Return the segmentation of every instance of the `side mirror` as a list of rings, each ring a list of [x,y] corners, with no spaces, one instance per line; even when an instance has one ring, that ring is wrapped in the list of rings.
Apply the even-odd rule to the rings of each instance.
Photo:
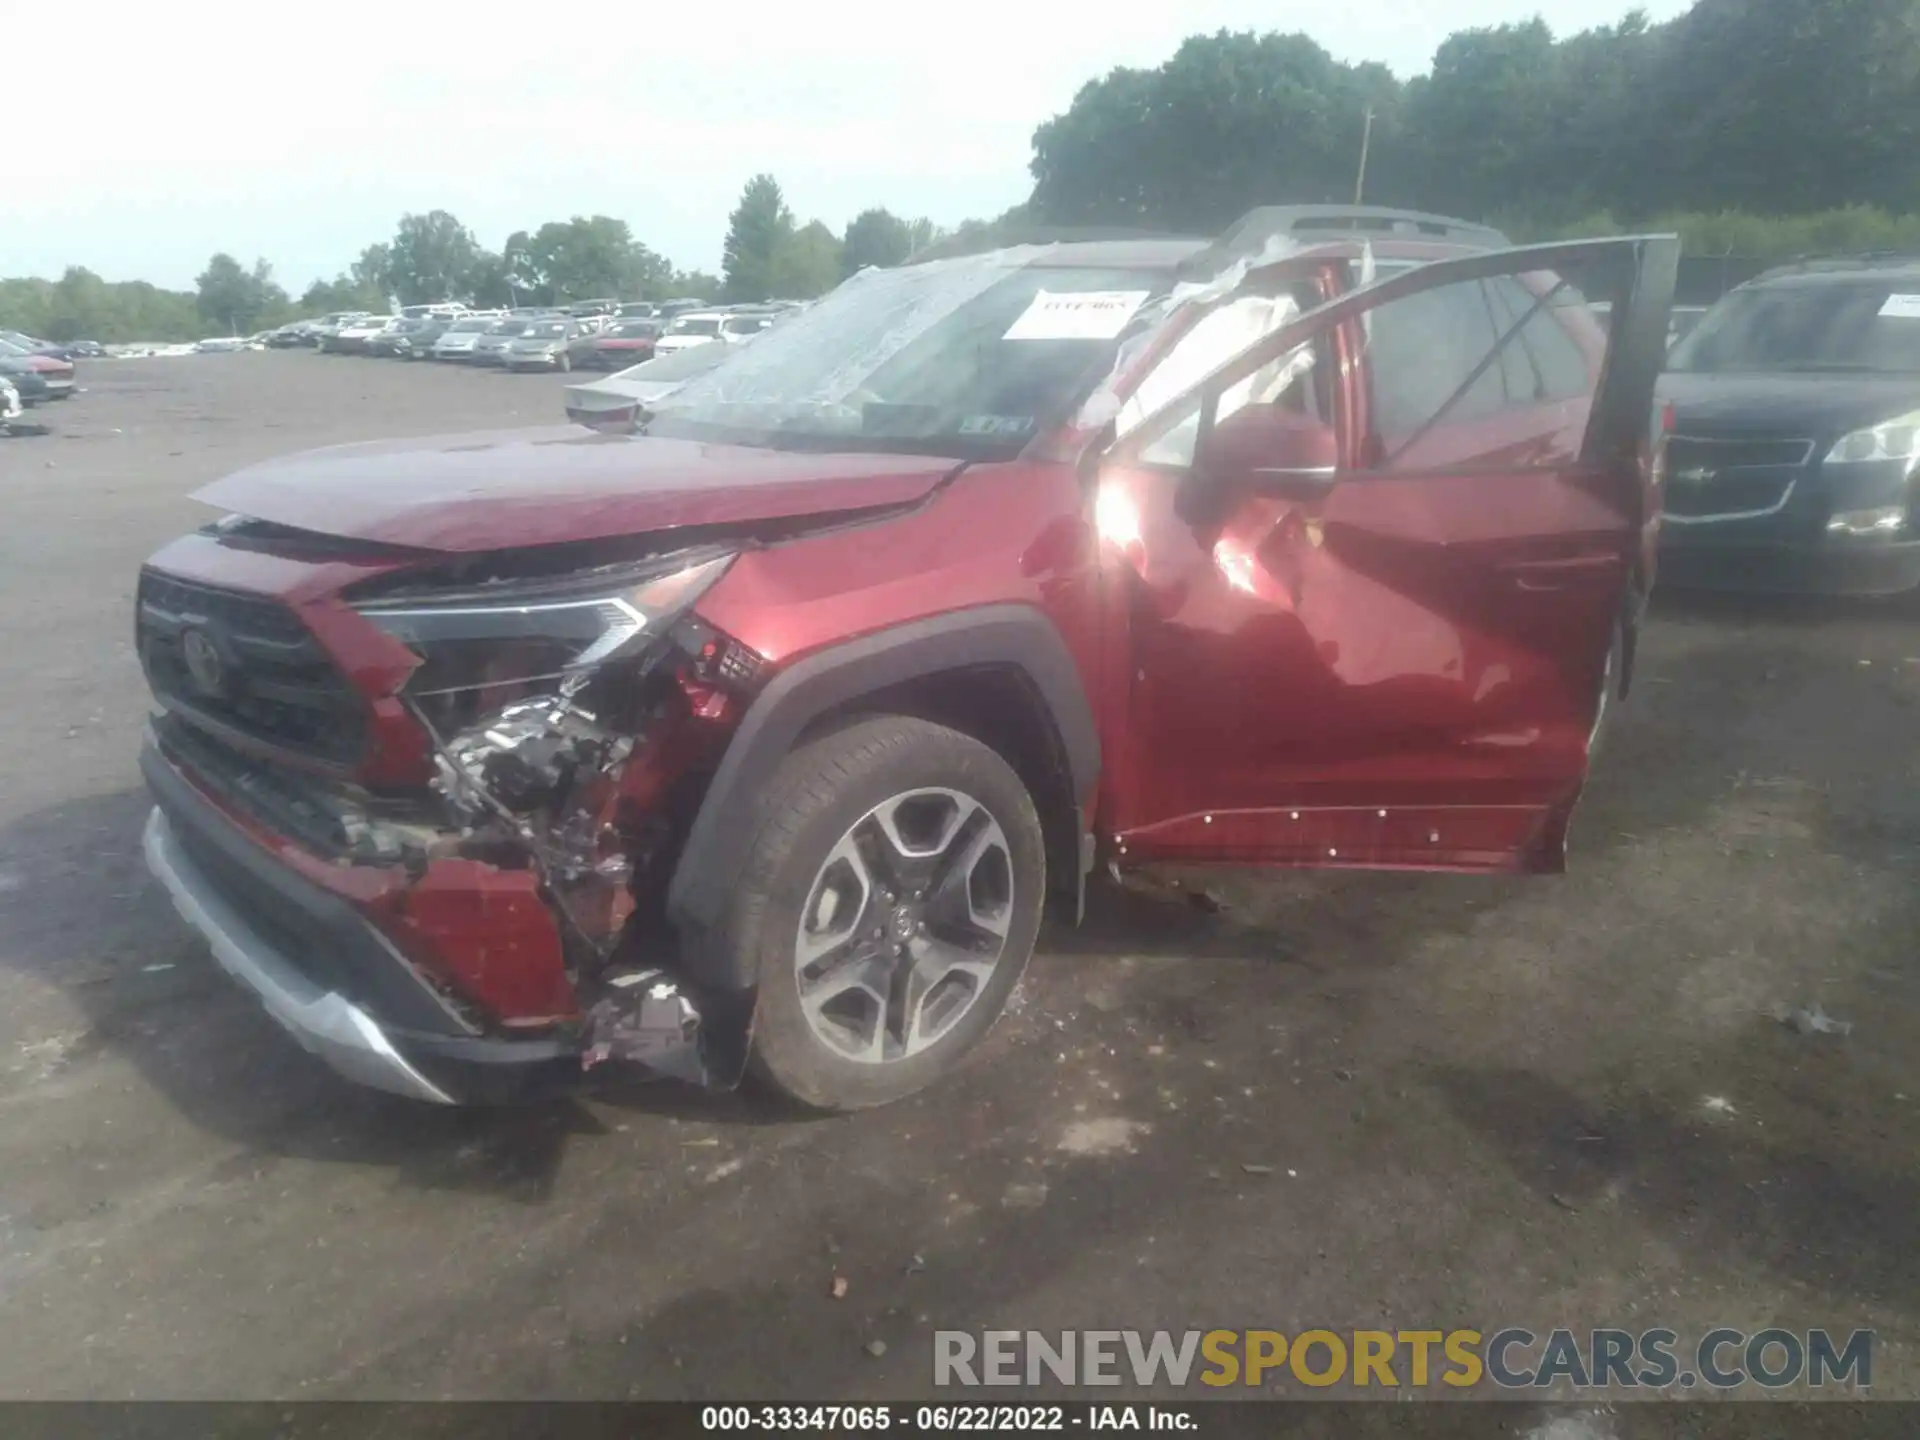
[[[1211,480],[1231,488],[1252,489],[1292,483],[1324,484],[1335,478],[1339,458],[1337,437],[1331,426],[1281,406],[1249,404],[1214,424],[1203,444],[1195,466]]]

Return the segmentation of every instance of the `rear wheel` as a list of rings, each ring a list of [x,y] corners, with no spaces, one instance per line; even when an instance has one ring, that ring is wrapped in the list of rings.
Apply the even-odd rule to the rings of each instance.
[[[753,844],[728,917],[729,941],[759,965],[752,1063],[761,1078],[786,1095],[815,1108],[847,1111],[891,1102],[921,1089],[953,1070],[999,1018],[1030,957],[1041,920],[1046,860],[1039,817],[1019,777],[996,752],[964,734],[916,718],[882,717],[853,724],[795,750],[762,797]]]

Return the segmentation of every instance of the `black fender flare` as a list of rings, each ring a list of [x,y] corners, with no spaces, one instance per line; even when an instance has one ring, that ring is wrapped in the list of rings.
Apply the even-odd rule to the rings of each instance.
[[[944,672],[989,665],[1013,666],[1029,681],[1051,719],[1077,803],[1092,792],[1101,764],[1098,729],[1077,666],[1056,627],[1040,610],[1021,604],[997,604],[955,611],[890,627],[810,654],[779,671],[751,703],[729,743],[684,840],[666,896],[667,918],[681,937],[681,966],[694,981],[733,991],[750,987],[757,981],[746,958],[720,954],[706,940],[717,931],[751,843],[756,802],[807,727],[826,714],[866,695]]]

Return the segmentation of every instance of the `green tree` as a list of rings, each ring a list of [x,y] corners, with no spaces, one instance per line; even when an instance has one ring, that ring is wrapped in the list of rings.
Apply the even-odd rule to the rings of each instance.
[[[746,182],[740,201],[729,217],[729,226],[723,249],[724,293],[729,300],[739,302],[766,300],[774,294],[774,265],[783,243],[795,232],[794,220],[775,178],[762,172]]]
[[[1376,107],[1375,139],[1394,126],[1399,89],[1380,67],[1346,67],[1308,36],[1224,32],[1187,39],[1167,62],[1153,70],[1119,69],[1082,87],[1067,111],[1042,124],[1034,134],[1032,218],[1053,225],[1171,228],[1193,233],[1216,233],[1255,204],[1351,200],[1365,110]]]
[[[945,230],[926,217],[920,217],[909,224],[908,229],[910,243],[909,254],[914,254],[926,249],[944,237]]]
[[[470,300],[481,250],[470,231],[446,210],[435,210],[422,214],[406,214],[400,220],[394,237],[387,249],[387,287],[402,304],[430,303],[445,300]]]
[[[368,288],[348,274],[342,273],[331,281],[315,280],[301,295],[298,308],[307,315],[316,315],[340,311],[382,311],[388,306],[387,298],[376,290]]]
[[[781,238],[768,273],[768,293],[758,298],[808,299],[819,296],[839,283],[843,272],[841,240],[822,222],[815,220]]]
[[[663,298],[679,298],[709,300],[717,300],[723,291],[724,283],[719,277],[703,271],[675,271],[663,287]]]
[[[263,317],[288,309],[286,292],[274,282],[271,267],[264,259],[257,260],[251,271],[244,269],[234,257],[223,252],[212,256],[206,270],[196,278],[197,306],[201,318],[209,325],[230,335],[252,331]]]
[[[393,264],[391,247],[384,243],[375,243],[365,248],[350,268],[350,274],[356,286],[365,293],[380,295],[382,301],[371,309],[382,310],[388,308],[393,292],[392,280]]]
[[[510,235],[504,255],[506,274],[523,302],[546,303],[629,295],[634,291],[660,287],[670,270],[665,260],[634,240],[625,221],[599,215],[543,224],[531,234],[523,231]]]
[[[867,266],[891,267],[902,263],[915,249],[915,236],[910,225],[884,208],[873,208],[863,212],[848,224],[842,245],[842,275],[850,275]]]

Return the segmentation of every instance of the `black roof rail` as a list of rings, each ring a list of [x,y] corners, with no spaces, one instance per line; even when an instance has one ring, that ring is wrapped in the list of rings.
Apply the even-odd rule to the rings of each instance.
[[[1477,222],[1430,213],[1373,206],[1321,204],[1259,207],[1247,213],[1220,237],[1219,245],[1235,250],[1250,240],[1277,233],[1355,233],[1450,241],[1491,248],[1507,248],[1512,242],[1501,231]]]

